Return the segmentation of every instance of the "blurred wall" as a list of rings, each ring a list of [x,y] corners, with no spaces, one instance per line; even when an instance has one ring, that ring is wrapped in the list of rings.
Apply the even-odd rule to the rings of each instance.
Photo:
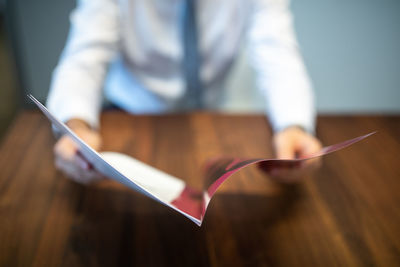
[[[358,113],[362,112],[377,113],[400,113],[400,107],[400,17],[400,0],[293,0],[292,5],[298,37],[303,55],[314,85],[318,102],[318,111],[326,113]],[[20,62],[24,62],[21,70],[25,81],[24,86],[27,91],[44,100],[47,93],[51,74],[66,39],[68,28],[68,14],[75,4],[74,0],[62,1],[40,0],[36,1],[20,0],[12,0],[15,11],[15,36],[20,46]],[[234,69],[234,74],[228,83],[234,93],[230,97],[237,100],[229,108],[243,110],[247,109],[262,110],[262,103],[256,91],[244,91],[243,88],[253,87],[252,73],[247,66],[246,50],[244,50]],[[258,99],[257,105],[249,105],[252,99]]]
[[[4,9],[0,9],[0,140],[3,135],[6,129],[9,125],[13,118],[16,112],[18,104],[17,101],[17,90],[14,71],[12,60],[8,51],[8,43],[5,34],[4,17],[2,11]]]
[[[35,1],[25,0],[7,0],[7,17],[11,27],[11,36],[8,37],[13,40],[17,56],[18,66],[18,70],[22,79],[22,96],[27,93],[31,93],[42,101],[46,98],[52,71],[56,64],[67,37],[69,26],[69,14],[75,5],[75,0],[56,1],[48,0],[39,0]],[[22,101],[29,103],[25,97]]]
[[[294,0],[293,9],[296,16],[296,26],[303,54],[315,86],[319,110],[326,112],[361,112],[365,111],[382,112],[400,112],[400,1],[396,0],[327,0],[323,1],[313,0]]]

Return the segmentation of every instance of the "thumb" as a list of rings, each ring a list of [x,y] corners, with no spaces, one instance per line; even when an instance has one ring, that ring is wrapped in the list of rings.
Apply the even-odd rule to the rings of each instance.
[[[296,154],[295,151],[294,147],[290,143],[284,142],[278,142],[275,144],[276,156],[279,159],[294,159]]]
[[[303,143],[299,152],[300,156],[301,157],[303,158],[311,156],[316,153],[320,151],[322,148],[322,146],[320,142],[316,139],[312,137],[313,138],[307,138],[306,142],[303,142]]]

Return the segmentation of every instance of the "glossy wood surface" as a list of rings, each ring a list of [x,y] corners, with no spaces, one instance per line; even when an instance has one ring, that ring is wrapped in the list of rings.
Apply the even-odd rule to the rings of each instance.
[[[54,168],[52,147],[54,142],[49,123],[39,112],[25,111],[18,116],[3,140],[0,149],[0,266],[313,266],[400,266],[400,117],[326,116],[318,117],[318,135],[325,145],[331,144],[376,130],[377,134],[360,143],[324,158],[322,167],[297,186],[284,186],[274,183],[256,167],[249,167],[236,174],[224,184],[211,203],[201,228],[174,211],[123,186],[111,181],[106,181],[90,186],[79,185],[67,179]],[[271,133],[265,117],[256,115],[224,115],[205,113],[159,116],[132,116],[116,111],[103,113],[101,131],[104,138],[104,150],[123,152],[182,179],[194,187],[200,187],[202,183],[201,165],[209,157],[221,155],[248,157],[271,157]]]

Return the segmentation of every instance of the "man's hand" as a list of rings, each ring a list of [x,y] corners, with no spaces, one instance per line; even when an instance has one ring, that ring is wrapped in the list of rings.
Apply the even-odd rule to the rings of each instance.
[[[79,152],[77,146],[69,136],[63,135],[54,146],[55,164],[57,168],[65,173],[68,177],[77,182],[87,184],[102,179],[102,176],[93,169],[91,165]],[[99,150],[101,146],[101,138],[99,133],[88,126],[84,121],[74,119],[67,122],[67,125],[84,141],[95,150]]]
[[[290,159],[303,158],[311,155],[319,151],[322,147],[321,142],[315,137],[299,127],[294,126],[285,129],[275,134],[273,138],[273,144],[277,159]],[[312,170],[320,166],[320,158],[313,159],[302,162],[299,166],[292,169],[274,169],[269,173],[277,180],[283,182],[290,183],[297,182]]]

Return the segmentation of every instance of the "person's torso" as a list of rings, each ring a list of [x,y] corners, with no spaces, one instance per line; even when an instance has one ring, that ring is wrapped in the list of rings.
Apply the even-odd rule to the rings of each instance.
[[[167,100],[180,98],[184,93],[185,87],[182,75],[182,25],[181,21],[183,0],[119,0],[120,5],[120,25],[121,33],[119,47],[119,55],[116,69],[125,68],[127,73],[131,74],[130,80],[138,87],[151,92]],[[206,0],[197,0],[196,5],[197,21],[199,44],[199,50],[201,58],[200,77],[205,88],[210,87],[223,78],[239,50],[250,10],[250,3],[242,0],[222,0],[218,1]]]

